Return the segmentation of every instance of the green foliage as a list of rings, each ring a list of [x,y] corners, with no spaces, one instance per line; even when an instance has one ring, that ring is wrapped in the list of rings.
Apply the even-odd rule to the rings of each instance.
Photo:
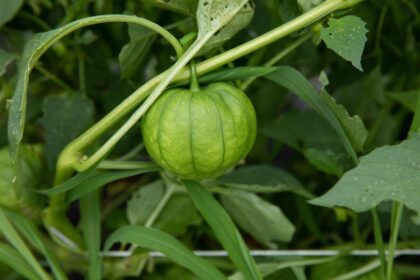
[[[123,227],[114,232],[106,241],[105,248],[109,250],[112,245],[117,242],[128,242],[141,245],[142,246],[149,249],[158,251],[162,253],[171,260],[187,268],[200,277],[207,280],[219,280],[226,279],[221,272],[220,272],[213,266],[203,259],[197,257],[191,252],[181,243],[172,236],[157,230],[134,225]]]
[[[275,241],[280,241],[287,242],[291,240],[295,229],[292,223],[285,217],[280,208],[264,200],[257,195],[252,193],[241,191],[231,191],[222,195],[222,201],[223,205],[235,221],[245,231],[252,236],[262,244],[269,248],[277,248]]]
[[[344,59],[351,62],[354,67],[361,71],[362,71],[361,58],[365,44],[367,40],[366,35],[368,31],[365,26],[366,24],[363,20],[355,16],[346,16],[338,19],[331,18],[328,23],[328,27],[321,28],[321,37],[327,46],[327,47],[331,49]]]
[[[393,146],[386,146],[378,148],[362,158],[359,165],[345,174],[330,191],[322,196],[311,201],[312,204],[330,207],[337,206],[346,207],[358,212],[366,211],[373,208],[383,201],[391,200],[400,202],[410,209],[416,211],[418,216],[420,211],[417,193],[417,182],[419,174],[418,169],[420,168],[418,158],[418,153],[420,149],[420,136],[413,133],[412,138]]]
[[[253,166],[249,166],[240,168],[226,174],[218,178],[217,182],[231,189],[235,189],[258,193],[265,193],[284,192],[289,191],[307,197],[311,197],[311,194],[306,190],[305,190],[301,184],[294,176],[282,169],[267,165],[257,165]]]
[[[148,184],[142,187],[132,195],[131,199],[127,203],[127,218],[131,224],[136,224],[143,225],[147,220],[147,219],[152,213],[154,209],[164,195],[164,183],[160,180]]]
[[[185,235],[188,231],[189,226],[197,226],[201,224],[201,219],[192,201],[187,195],[183,194],[174,194],[167,203],[159,216],[155,222],[155,227],[160,229],[174,236],[181,236]]]
[[[393,265],[397,249],[416,248],[420,235],[417,179],[418,167],[420,114],[419,31],[420,6],[417,1],[303,0],[237,0],[52,1],[48,0],[0,1],[0,273],[2,279],[124,279],[139,278],[148,280],[177,279],[334,279],[416,279],[420,277],[415,258],[398,257]],[[147,140],[139,128],[140,121],[161,94],[170,87],[187,89],[193,83],[194,64],[201,88],[218,81],[245,92],[251,101],[257,117],[256,138],[250,153],[210,179],[183,184],[177,177],[159,168],[145,148]],[[215,121],[212,115],[200,110],[202,117],[193,119],[193,138],[200,128],[207,142],[215,144],[220,132],[250,142],[242,133],[244,123]],[[252,257],[250,250],[278,249],[294,255],[294,249],[343,249],[335,257]],[[173,131],[183,130],[181,119],[190,108],[181,106],[182,101],[171,117],[181,123],[166,126]],[[217,154],[198,144],[194,151],[209,167]],[[347,256],[349,249],[378,249],[378,258]],[[187,144],[172,156],[185,171],[184,159],[192,158]],[[226,250],[229,257],[199,258],[193,253]],[[230,114],[223,102],[211,102],[217,113]],[[174,137],[164,149],[191,142]],[[165,257],[157,256],[149,251],[160,251]],[[212,129],[210,123],[217,123],[219,130]],[[224,149],[232,152],[238,144]],[[195,95],[196,100],[203,101],[203,96]]]

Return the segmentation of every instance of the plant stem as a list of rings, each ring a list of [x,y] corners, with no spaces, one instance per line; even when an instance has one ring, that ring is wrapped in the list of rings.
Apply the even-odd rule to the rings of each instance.
[[[384,245],[380,222],[376,208],[375,208],[371,210],[373,221],[373,226],[375,243],[378,250],[379,257],[381,264],[381,271],[382,279],[385,279],[386,267],[386,261]]]
[[[395,250],[398,239],[399,231],[402,217],[403,209],[403,205],[401,202],[393,201],[392,209],[391,222],[391,232],[389,246],[388,255],[388,259],[386,275],[386,280],[391,280],[392,278],[393,267],[394,257]]]
[[[200,88],[197,76],[196,65],[194,61],[195,60],[191,60],[190,65],[191,79],[190,86],[190,90],[194,92],[196,92],[200,90]]]

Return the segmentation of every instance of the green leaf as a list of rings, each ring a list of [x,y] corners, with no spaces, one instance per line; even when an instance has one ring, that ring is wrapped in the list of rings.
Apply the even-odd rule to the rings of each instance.
[[[68,196],[68,200],[72,201],[104,185],[117,180],[125,178],[142,174],[148,172],[152,172],[157,170],[157,167],[153,164],[149,165],[151,166],[133,170],[123,171],[107,172],[99,171],[94,167],[84,172],[78,174],[62,184],[58,185],[53,188],[40,190],[37,192],[47,195],[53,195],[72,190],[71,191]]]
[[[13,54],[0,49],[0,77],[5,73],[6,69],[7,66],[17,58],[17,56]]]
[[[67,198],[68,202],[72,202],[85,195],[101,187],[114,181],[142,174],[156,171],[157,169],[156,167],[152,167],[148,168],[146,167],[141,169],[125,171],[107,172],[101,172],[94,175],[76,187],[70,190]]]
[[[201,278],[208,280],[221,280],[226,278],[219,270],[205,260],[198,257],[190,251],[179,241],[170,235],[161,231],[152,228],[148,228],[136,225],[131,225],[120,228],[109,236],[105,244],[105,249],[109,250],[112,245],[117,242],[121,242],[132,243],[148,249],[158,251],[165,255],[166,257],[191,271]]]
[[[331,110],[323,101],[313,86],[302,74],[292,67],[286,66],[281,66],[275,71],[265,75],[264,77],[274,82],[283,86],[298,96],[310,106],[319,114],[329,122],[341,140],[342,143],[347,152],[356,163],[357,161],[357,156],[355,151],[343,128],[335,115]]]
[[[154,223],[154,227],[164,231],[174,236],[181,236],[187,233],[189,226],[196,225],[200,225],[201,219],[192,201],[187,195],[183,194],[173,194]],[[180,213],[184,213],[181,216]]]
[[[251,192],[262,193],[287,192],[292,192],[307,197],[312,197],[313,195],[302,187],[301,183],[292,175],[284,170],[283,169],[267,165],[254,165],[240,168],[228,173],[218,178],[217,182],[228,187]]]
[[[96,190],[80,198],[81,223],[85,244],[88,252],[89,265],[88,274],[88,279],[101,279],[102,269],[102,262],[100,254],[99,256],[100,251],[101,237],[101,226],[100,203],[100,192]]]
[[[133,24],[129,24],[128,27],[130,40],[121,50],[118,57],[121,68],[121,78],[129,79],[135,75],[139,73],[139,68],[144,60],[152,45],[156,37],[156,33],[145,27]]]
[[[70,95],[56,96],[49,96],[44,99],[43,108],[43,117],[41,121],[44,129],[46,145],[45,146],[45,153],[50,169],[54,167],[59,154],[65,146],[90,126],[93,121],[94,109],[92,101],[83,95],[74,93]]]
[[[14,1],[6,0],[0,0],[0,8],[1,6],[0,13],[0,27],[2,27],[2,26],[13,18],[23,4],[23,0],[12,0]]]
[[[302,151],[305,156],[308,160],[310,164],[311,164],[319,170],[329,174],[335,175],[339,177],[343,174],[344,170],[343,164],[341,162],[341,155],[334,152],[330,150],[322,150],[314,148],[309,148]]]
[[[232,261],[236,266],[245,276],[245,278],[249,280],[262,279],[260,274],[256,267],[255,261],[251,256],[248,249],[239,232],[236,228],[232,220],[223,208],[211,194],[208,190],[197,182],[191,181],[184,181],[184,184],[194,203],[214,232],[218,240],[227,251]]]
[[[240,227],[262,244],[269,248],[274,249],[278,246],[272,241],[281,241],[286,242],[290,241],[294,233],[295,229],[293,225],[283,213],[279,207],[264,200],[257,195],[252,193],[241,191],[232,191],[228,192],[224,192],[221,199],[223,205],[234,220],[238,223]]]
[[[363,151],[363,147],[368,135],[368,132],[362,120],[358,115],[350,116],[347,110],[343,105],[337,104],[335,99],[327,93],[324,89],[321,93],[321,97],[322,99],[332,111],[336,116],[341,125],[345,131],[347,136],[352,144],[356,151]]]
[[[349,171],[338,181],[334,187],[325,194],[320,197],[310,201],[311,204],[328,207],[334,207],[336,206],[349,208],[356,212],[362,212],[373,208],[383,201],[392,200],[404,203],[406,207],[410,208],[420,214],[420,198],[418,184],[420,177],[420,163],[419,159],[420,151],[420,136],[417,134],[413,134],[411,139],[405,141],[397,145],[380,147],[376,149],[367,155],[361,158],[360,163],[357,167]]]
[[[28,264],[21,256],[17,251],[8,245],[1,243],[0,244],[0,262],[4,263],[10,267],[16,272],[23,276],[27,279],[34,280],[39,280],[38,276],[34,273],[32,269]]]
[[[127,203],[127,218],[131,224],[136,224],[143,225],[151,214],[160,201],[164,194],[164,187],[162,179],[157,181],[153,182],[139,188],[139,190],[134,193],[131,198]]]
[[[272,123],[262,128],[263,133],[278,140],[299,151],[303,154],[314,167],[324,172],[340,176],[347,167],[347,157],[340,141],[333,129],[320,115],[313,111],[305,111],[291,110],[283,115]]]
[[[369,31],[365,28],[366,23],[358,17],[349,15],[338,19],[330,18],[328,25],[330,26],[321,28],[321,37],[327,46],[339,55],[346,60],[351,62],[354,67],[361,71],[362,71],[361,58],[365,44],[367,40],[366,33]]]

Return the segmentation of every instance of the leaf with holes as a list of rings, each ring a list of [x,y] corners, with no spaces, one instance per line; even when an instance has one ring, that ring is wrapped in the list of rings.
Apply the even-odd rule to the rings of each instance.
[[[412,138],[394,146],[384,146],[376,149],[369,154],[361,158],[359,166],[351,170],[344,175],[332,189],[322,196],[310,201],[312,204],[327,207],[346,207],[358,212],[362,212],[371,209],[383,201],[392,200],[406,204],[404,205],[420,214],[420,191],[418,183],[420,180],[420,134],[413,134]],[[420,222],[419,215],[415,219]]]
[[[248,0],[235,0],[231,1],[219,0],[200,0],[197,10],[197,21],[199,34],[198,35],[200,38],[206,34],[212,34],[217,31],[231,21],[233,18],[245,4],[247,4]]]
[[[361,71],[363,71],[361,64],[361,58],[365,44],[367,40],[366,33],[369,31],[365,28],[366,23],[358,17],[354,16],[346,16],[338,19],[331,18],[328,23],[330,25],[321,29],[321,37],[327,46],[339,55],[346,60],[351,62],[354,67]]]

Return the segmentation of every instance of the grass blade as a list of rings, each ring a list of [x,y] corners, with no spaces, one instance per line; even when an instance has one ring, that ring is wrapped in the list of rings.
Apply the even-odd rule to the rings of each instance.
[[[17,214],[11,213],[7,215],[15,215],[16,217],[12,217],[15,225],[20,233],[24,236],[27,241],[30,242],[33,247],[37,250],[42,253],[45,257],[56,279],[60,280],[64,280],[68,279],[66,275],[62,269],[56,257],[46,245],[42,239],[41,234],[37,228],[33,223],[33,222],[22,216]]]
[[[261,275],[257,268],[254,260],[251,256],[248,249],[239,232],[235,226],[232,220],[226,212],[213,196],[199,183],[192,181],[183,181],[194,203],[214,232],[216,236],[228,253],[230,258],[237,267],[248,280],[262,279]]]
[[[39,279],[32,269],[16,250],[11,247],[8,245],[1,243],[0,244],[0,261],[10,267],[16,272],[20,274],[26,278],[27,279],[33,280],[37,280]]]
[[[80,205],[82,221],[81,220],[83,235],[84,235],[85,245],[88,251],[89,258],[89,262],[88,279],[94,280],[101,279],[102,267],[102,262],[101,258],[99,254],[100,248],[100,236],[101,232],[100,215],[100,200],[99,189],[84,196],[80,199]]]
[[[216,268],[205,260],[196,256],[179,241],[167,233],[154,229],[136,225],[132,225],[128,226],[125,226],[119,229],[109,236],[104,247],[108,250],[115,242],[123,242],[132,243],[148,249],[158,251],[165,255],[166,257],[191,271],[201,278],[208,280],[226,280],[226,277]]]
[[[19,235],[14,228],[10,222],[1,208],[0,209],[0,230],[4,235],[9,242],[10,242],[26,261],[34,270],[40,279],[50,279],[47,273],[43,269],[38,262]]]

